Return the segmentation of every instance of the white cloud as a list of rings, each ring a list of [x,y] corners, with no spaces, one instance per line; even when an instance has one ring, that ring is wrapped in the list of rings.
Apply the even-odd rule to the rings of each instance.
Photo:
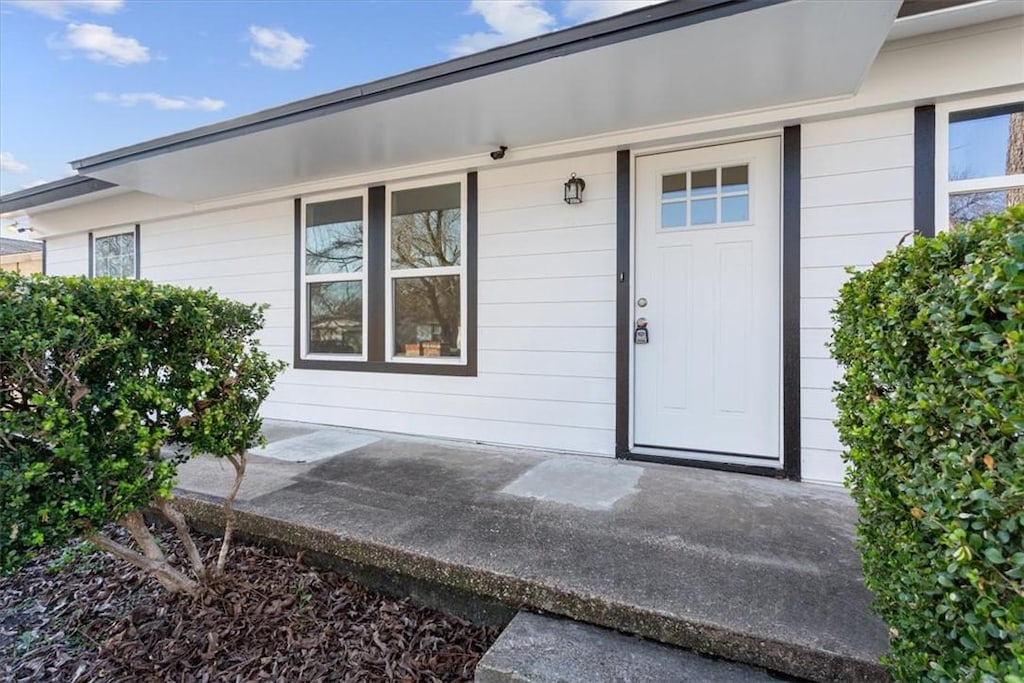
[[[256,26],[249,26],[250,38],[253,44],[250,50],[250,56],[262,65],[272,68],[286,70],[300,68],[309,51],[313,46],[301,37],[292,35],[285,30]]]
[[[553,30],[556,26],[556,19],[543,8],[538,0],[471,0],[469,13],[480,15],[488,25],[491,31],[465,34],[458,37],[448,50],[453,56],[465,55],[538,35]]]
[[[141,93],[125,93],[118,95],[102,92],[98,92],[93,95],[95,101],[103,103],[114,103],[127,107],[133,107],[140,104],[147,104],[158,110],[188,110],[217,111],[223,108],[226,103],[222,100],[205,97],[197,98],[184,96],[174,97],[167,97],[153,92]]]
[[[563,16],[572,23],[582,23],[596,20],[659,3],[665,0],[565,0],[562,11]]]
[[[90,60],[122,66],[150,61],[149,49],[139,43],[136,39],[116,34],[111,27],[88,23],[84,24],[71,23],[67,26],[65,42],[57,47],[83,51]]]
[[[24,173],[29,169],[28,165],[16,160],[12,154],[8,152],[0,152],[0,169],[12,173]]]
[[[31,11],[54,20],[65,20],[69,14],[79,10],[100,14],[112,14],[120,10],[124,4],[124,0],[11,0],[11,4]]]

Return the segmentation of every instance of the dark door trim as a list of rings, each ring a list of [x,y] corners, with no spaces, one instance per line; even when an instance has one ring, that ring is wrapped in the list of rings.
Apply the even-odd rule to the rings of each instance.
[[[799,481],[801,475],[800,396],[800,232],[801,130],[799,125],[784,127],[782,138],[782,198],[781,239],[782,273],[781,290],[783,450],[783,469],[746,464],[720,463],[685,458],[650,455],[630,452],[629,431],[631,405],[630,374],[630,355],[632,351],[631,291],[630,266],[632,262],[631,207],[632,158],[629,150],[618,150],[616,160],[616,246],[617,250],[616,325],[615,450],[617,458],[788,478]]]
[[[934,105],[923,105],[914,108],[914,228],[917,233],[926,237],[935,237],[935,175],[936,111]]]

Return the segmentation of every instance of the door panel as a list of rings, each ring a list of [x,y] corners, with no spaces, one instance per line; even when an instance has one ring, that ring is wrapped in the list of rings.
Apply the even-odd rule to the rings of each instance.
[[[776,460],[780,459],[780,144],[778,138],[639,157],[636,166],[635,284],[634,317],[648,320],[648,344],[634,344],[634,445],[677,452],[691,459],[703,453]]]

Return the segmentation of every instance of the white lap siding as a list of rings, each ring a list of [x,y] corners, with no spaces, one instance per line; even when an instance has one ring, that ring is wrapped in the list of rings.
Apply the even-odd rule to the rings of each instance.
[[[88,235],[79,233],[80,234],[48,237],[46,241],[46,274],[51,275],[85,275],[88,270]]]
[[[830,358],[826,345],[831,337],[832,322],[830,316],[839,288],[846,279],[845,266],[868,266],[880,259],[913,227],[913,164],[914,160],[913,109],[893,111],[802,125],[801,302],[801,399],[802,473],[805,480],[837,483],[842,480],[841,446],[833,422],[836,416],[831,385],[840,377],[840,370]]]
[[[288,369],[279,379],[263,410],[267,417],[540,448],[612,455],[614,451],[615,156],[611,153],[566,160],[479,171],[478,284],[478,377],[457,377]],[[142,276],[179,285],[209,287],[237,300],[270,303],[263,340],[272,354],[291,363],[293,338],[293,203],[285,201],[143,224],[142,231]],[[562,199],[562,183],[574,171],[587,180],[585,203],[569,207]]]

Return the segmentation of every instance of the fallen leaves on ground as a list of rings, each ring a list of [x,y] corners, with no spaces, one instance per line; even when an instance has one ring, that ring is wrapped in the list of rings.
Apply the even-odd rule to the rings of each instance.
[[[0,578],[0,679],[29,682],[152,681],[471,681],[477,661],[497,636],[496,629],[476,627],[463,620],[379,595],[330,571],[314,568],[259,547],[236,544],[231,552],[227,575],[193,598],[171,594],[133,568],[84,544],[72,544],[62,551],[44,554],[12,576]],[[218,548],[214,539],[200,539],[200,551],[211,558]],[[164,533],[160,543],[181,558],[176,539]]]

